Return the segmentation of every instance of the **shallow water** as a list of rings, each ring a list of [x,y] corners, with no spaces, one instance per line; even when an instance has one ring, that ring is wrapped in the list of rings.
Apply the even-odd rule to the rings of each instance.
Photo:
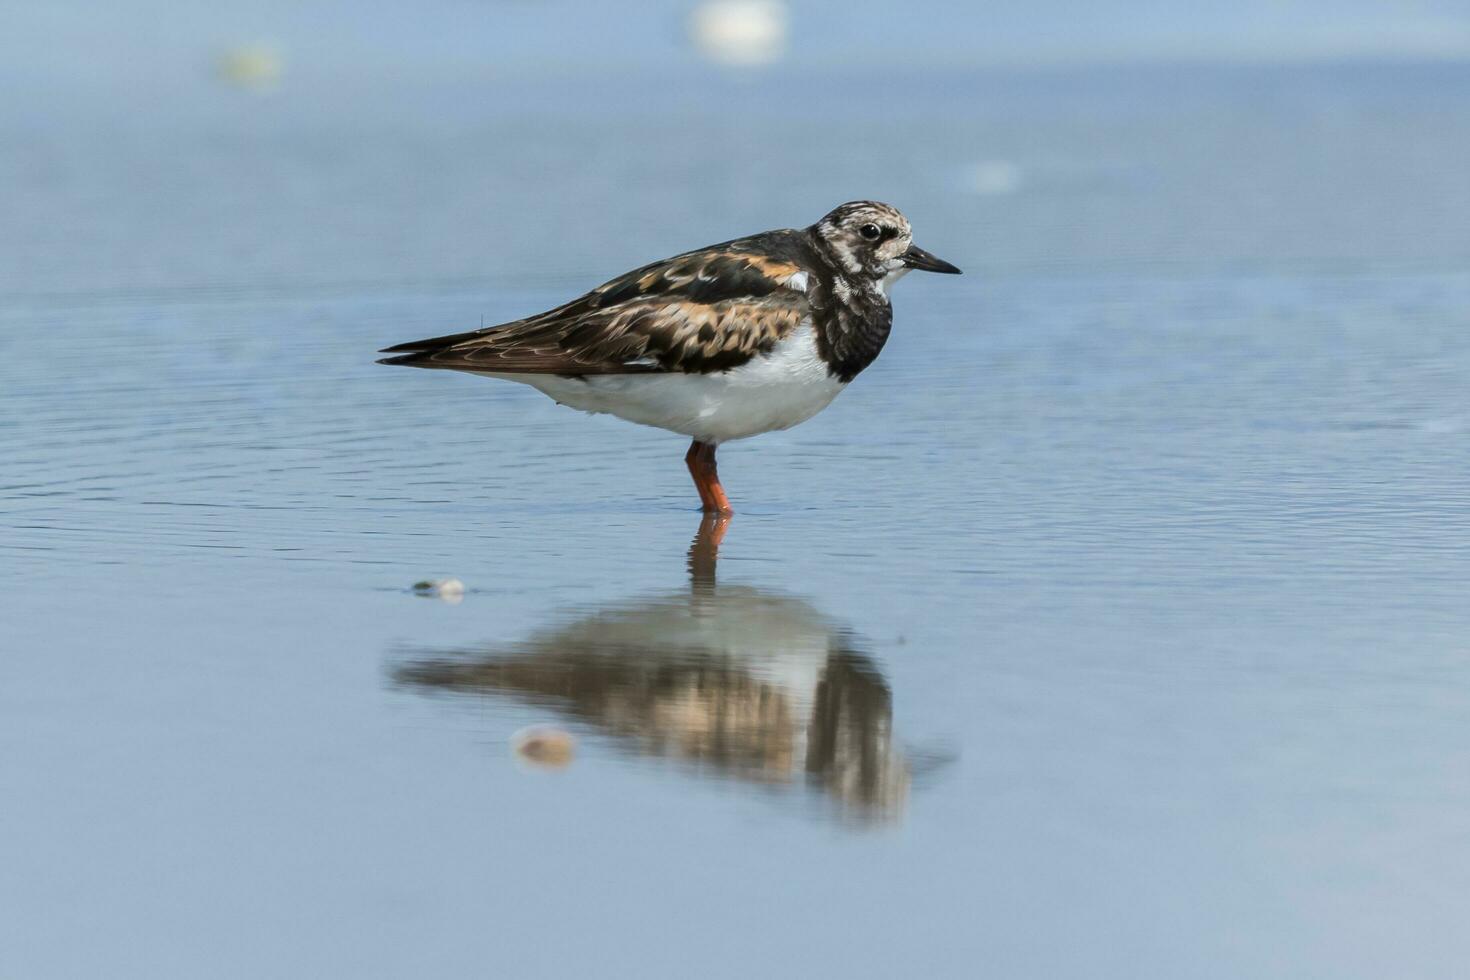
[[[0,171],[14,193],[0,285],[0,753],[4,976],[726,976],[1453,977],[1465,962],[1470,801],[1470,489],[1470,235],[1470,71],[1368,67],[915,76],[900,93],[814,79],[627,81],[609,91],[499,80],[240,98],[237,93],[121,94],[107,111],[81,95],[5,105]],[[815,421],[721,451],[722,473],[740,511],[727,528],[700,522],[675,436],[574,414],[513,385],[373,365],[377,346],[535,311],[652,257],[766,226],[803,222],[856,195],[892,199],[913,217],[920,243],[967,269],[964,278],[910,276],[896,291],[897,331],[880,361]],[[532,724],[563,727],[576,740],[569,762],[539,767],[513,754],[511,737]],[[862,136],[810,124],[905,103],[922,107]],[[411,594],[414,581],[453,574],[469,588],[458,605]]]

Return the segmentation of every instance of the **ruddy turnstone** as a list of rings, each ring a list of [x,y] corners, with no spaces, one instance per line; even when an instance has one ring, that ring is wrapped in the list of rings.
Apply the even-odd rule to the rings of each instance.
[[[457,370],[529,384],[564,405],[673,431],[694,439],[685,459],[706,511],[727,514],[732,510],[717,473],[715,455],[718,444],[796,425],[823,410],[881,352],[893,324],[888,288],[911,269],[956,274],[961,270],[913,244],[909,222],[896,208],[870,200],[843,203],[809,228],[773,230],[692,251],[638,268],[548,312],[492,327],[395,345],[380,363]]]

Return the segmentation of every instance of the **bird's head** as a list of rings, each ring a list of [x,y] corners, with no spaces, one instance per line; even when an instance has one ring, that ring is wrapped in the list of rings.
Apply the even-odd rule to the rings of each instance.
[[[904,215],[892,206],[874,201],[853,201],[838,206],[811,227],[810,231],[846,276],[882,284],[890,283],[912,269],[959,275],[961,270],[913,244],[910,223]]]

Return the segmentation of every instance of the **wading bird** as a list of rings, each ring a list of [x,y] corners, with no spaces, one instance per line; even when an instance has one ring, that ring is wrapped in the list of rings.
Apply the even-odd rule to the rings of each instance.
[[[564,405],[677,432],[693,439],[685,460],[706,511],[728,515],[732,509],[717,474],[715,453],[719,444],[797,425],[823,410],[882,350],[893,324],[888,288],[911,269],[956,274],[961,270],[913,244],[909,221],[895,208],[878,202],[858,201],[840,205],[809,228],[773,230],[692,251],[636,269],[550,311],[500,325],[388,347],[381,363],[463,371],[528,384]]]

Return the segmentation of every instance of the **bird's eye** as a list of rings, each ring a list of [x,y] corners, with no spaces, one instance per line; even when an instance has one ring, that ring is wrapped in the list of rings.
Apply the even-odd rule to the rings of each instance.
[[[877,225],[869,223],[860,227],[859,232],[864,239],[871,241],[877,240],[881,234],[881,230]]]

